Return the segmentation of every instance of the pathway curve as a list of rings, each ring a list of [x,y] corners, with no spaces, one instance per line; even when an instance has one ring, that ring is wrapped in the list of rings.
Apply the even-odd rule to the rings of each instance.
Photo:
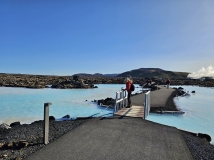
[[[151,91],[151,98],[150,96],[151,102],[151,108],[158,107],[165,107],[169,98],[175,90],[176,89],[169,88],[168,90],[166,87],[160,86],[159,85],[160,89],[155,91]],[[143,93],[144,94],[139,94],[131,97],[132,103],[132,105],[143,106],[144,100],[144,98],[145,94]]]

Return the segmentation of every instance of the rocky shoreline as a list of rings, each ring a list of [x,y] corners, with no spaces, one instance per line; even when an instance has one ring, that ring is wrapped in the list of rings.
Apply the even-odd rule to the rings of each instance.
[[[37,151],[41,148],[45,146],[43,143],[43,129],[44,123],[41,119],[40,121],[36,121],[30,124],[15,125],[7,129],[2,127],[1,129],[0,127],[0,159],[9,160],[21,160],[25,158],[31,154]],[[78,119],[74,120],[60,121],[50,120],[49,131],[49,141],[50,143],[57,139],[61,136],[75,128],[85,122],[88,119]]]
[[[14,74],[10,74],[0,73],[0,88],[1,86],[8,87],[12,87],[37,88],[53,88],[62,89],[83,88],[98,88],[93,84],[124,84],[124,77],[95,77],[73,76],[58,76],[40,75],[36,75]],[[202,80],[192,79],[179,79],[175,80],[171,80],[171,85],[177,85],[181,86],[186,85],[190,85],[206,87],[214,87],[214,81],[213,79],[201,81]],[[148,78],[139,78],[133,77],[133,83],[143,85],[148,84]],[[159,85],[165,85],[166,83],[166,79],[152,79],[152,82]]]
[[[84,81],[83,79],[77,76],[72,77],[68,76],[51,76],[31,75],[24,75],[14,74],[10,75],[6,74],[0,74],[0,86],[9,87],[17,87],[32,88],[36,89],[43,88],[47,88],[66,89],[70,89],[75,88],[73,89],[80,88],[84,89],[91,88],[97,88],[93,83]]]

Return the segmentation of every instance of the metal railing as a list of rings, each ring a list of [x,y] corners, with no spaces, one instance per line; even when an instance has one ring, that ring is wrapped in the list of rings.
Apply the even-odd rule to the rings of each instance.
[[[114,107],[114,113],[123,108],[124,107],[126,107],[127,100],[128,96],[127,98],[127,93],[126,91],[121,89],[121,91],[117,92],[116,91],[116,95]],[[143,107],[144,105],[144,118],[145,120],[148,116],[150,111],[150,94],[151,92],[149,88],[148,90],[145,94],[144,102]]]
[[[121,109],[126,106],[127,100],[126,102],[127,98],[127,94],[125,90],[121,89],[121,91],[117,92],[116,91],[116,95],[114,107],[114,113],[118,111],[120,109]]]
[[[144,106],[144,119],[146,119],[149,114],[150,110],[150,91],[149,90],[146,94],[145,92]]]

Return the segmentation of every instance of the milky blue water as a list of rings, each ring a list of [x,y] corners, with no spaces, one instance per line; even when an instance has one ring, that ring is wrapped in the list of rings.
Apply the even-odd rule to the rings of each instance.
[[[104,99],[108,97],[115,98],[116,92],[120,91],[122,87],[126,86],[122,84],[112,84],[110,85],[95,85],[99,88],[91,89],[39,89],[14,88],[6,87],[0,87],[0,123],[10,123],[15,121],[19,121],[22,123],[29,123],[35,120],[43,119],[44,109],[44,103],[51,102],[52,104],[50,107],[50,114],[57,118],[60,118],[68,114],[73,118],[78,117],[85,117],[90,116],[94,114],[101,113],[96,116],[100,116],[104,114],[112,113],[114,111],[111,109],[106,109],[97,105],[91,101],[100,99]],[[143,89],[141,88],[136,88],[136,93]],[[139,84],[134,86],[139,87]]]
[[[20,88],[0,87],[0,123],[6,123],[8,124],[15,121],[19,121],[22,123],[30,123],[36,120],[43,119],[43,112],[45,102],[51,102],[52,104],[50,107],[50,114],[57,118],[60,118],[67,114],[74,118],[77,117],[83,117],[90,116],[94,114],[99,113],[97,116],[114,112],[112,109],[103,110],[105,109],[91,102],[91,101],[95,99],[104,99],[108,97],[115,98],[115,93],[121,89],[121,88],[126,86],[122,84],[107,84],[105,85],[101,84],[95,89],[30,89]],[[182,115],[168,114],[150,114],[147,119],[148,120],[159,123],[171,126],[174,126],[180,129],[189,131],[197,133],[205,133],[211,135],[212,139],[212,144],[214,144],[214,97],[214,89],[194,86],[181,86],[187,91],[197,91],[189,97],[184,97],[174,98],[176,105],[186,113]],[[136,92],[140,92],[141,88],[136,88]]]
[[[196,93],[190,93],[190,95],[191,96],[185,97],[174,98],[174,101],[179,108],[186,113],[182,115],[168,114],[150,114],[147,119],[148,120],[159,123],[171,126],[175,126],[175,127],[180,129],[197,133],[204,133],[209,134],[212,138],[212,142],[210,143],[214,144],[214,89],[210,88],[201,87],[193,86],[181,86],[182,87],[187,91],[192,92],[192,91],[196,91]],[[179,86],[175,86],[175,87],[179,87]]]

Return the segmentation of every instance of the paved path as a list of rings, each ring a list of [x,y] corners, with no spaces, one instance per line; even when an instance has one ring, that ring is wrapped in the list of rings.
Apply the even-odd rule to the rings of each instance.
[[[160,90],[152,91],[150,96],[151,102],[151,107],[165,107],[166,105],[166,103],[168,99],[174,91],[175,90],[171,88],[169,89],[165,88],[167,87],[159,86],[160,88]],[[145,94],[138,94],[140,95],[136,95],[131,97],[132,105],[143,106],[144,100],[144,98]]]
[[[97,160],[138,160],[142,159],[147,160],[158,160],[162,159],[167,160],[190,160],[192,159],[191,155],[181,134],[179,130],[173,127],[166,126],[155,123],[138,118],[126,118],[120,119],[113,117],[106,119],[102,120],[96,119],[92,119],[84,123],[73,130],[64,135],[57,140],[49,144],[40,150],[28,157],[27,160],[71,160],[69,159],[78,160],[86,160],[90,159]]]

